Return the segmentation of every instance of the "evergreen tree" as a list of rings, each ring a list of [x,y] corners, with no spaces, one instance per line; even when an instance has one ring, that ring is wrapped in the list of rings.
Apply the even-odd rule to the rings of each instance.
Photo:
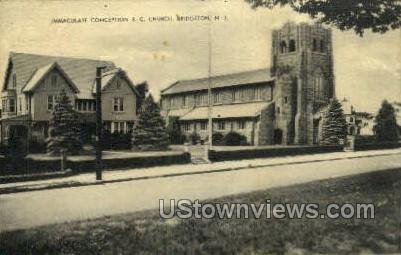
[[[335,97],[330,102],[327,109],[324,114],[322,125],[321,144],[332,145],[336,145],[341,144],[344,140],[346,136],[347,127],[345,118],[341,104]]]
[[[380,110],[375,119],[376,124],[374,127],[375,134],[376,136],[376,140],[380,142],[397,141],[398,139],[397,123],[396,122],[395,111],[392,105],[386,100],[385,99],[382,103]]]
[[[142,150],[163,150],[167,149],[169,144],[169,140],[167,132],[166,133],[165,123],[160,113],[160,108],[158,104],[154,102],[154,100],[151,94],[149,94],[144,101],[140,110],[138,122],[134,130],[132,140],[132,148]]]
[[[47,142],[47,150],[49,154],[55,155],[59,154],[62,149],[66,151],[66,153],[70,154],[74,154],[78,153],[82,146],[80,139],[80,133],[78,117],[78,113],[74,110],[70,100],[63,89],[58,96],[52,115],[50,122],[50,135]]]

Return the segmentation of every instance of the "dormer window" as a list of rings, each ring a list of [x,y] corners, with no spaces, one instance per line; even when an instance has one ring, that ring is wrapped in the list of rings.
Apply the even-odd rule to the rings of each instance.
[[[289,43],[289,52],[295,52],[296,50],[296,44],[294,39],[291,39]]]
[[[12,79],[12,87],[15,88],[16,88],[17,84],[17,79],[16,74],[13,74]]]

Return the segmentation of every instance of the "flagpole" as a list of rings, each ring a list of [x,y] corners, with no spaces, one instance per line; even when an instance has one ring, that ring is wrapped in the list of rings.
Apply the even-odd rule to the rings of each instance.
[[[208,33],[208,139],[209,137],[208,149],[211,150],[213,145],[212,137],[213,133],[212,111],[213,104],[212,99],[212,84],[211,79],[212,59],[212,53],[211,24],[212,20],[210,18],[209,22]],[[209,17],[211,17],[210,14]]]

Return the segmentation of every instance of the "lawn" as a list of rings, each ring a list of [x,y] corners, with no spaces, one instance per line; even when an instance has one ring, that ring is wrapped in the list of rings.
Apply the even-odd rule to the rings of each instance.
[[[46,226],[27,230],[4,233],[0,235],[0,254],[173,254],[299,254],[322,253],[348,254],[363,253],[400,253],[401,209],[401,169],[327,180],[225,197],[214,200],[211,202],[264,202],[267,198],[274,202],[308,202],[319,203],[321,209],[330,202],[341,203],[375,203],[375,219],[364,220],[350,219],[314,219],[230,219],[223,220],[213,219],[163,220],[159,218],[157,210],[107,217],[91,220]]]

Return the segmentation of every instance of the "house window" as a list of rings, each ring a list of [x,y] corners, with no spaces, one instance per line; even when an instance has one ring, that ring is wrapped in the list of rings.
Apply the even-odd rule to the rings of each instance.
[[[118,98],[114,98],[113,107],[114,111],[116,112],[120,112],[124,111],[124,109],[123,98],[119,97]]]
[[[112,133],[125,133],[125,122],[113,122],[112,131]]]
[[[9,112],[15,112],[16,108],[15,110],[15,99],[11,98],[9,100]]]
[[[183,126],[184,127],[184,131],[190,131],[190,123],[186,122],[185,122]]]
[[[277,107],[277,113],[280,114],[280,107]]]
[[[54,96],[52,95],[48,95],[47,102],[47,109],[50,111],[54,109],[54,104],[55,104],[54,100]]]
[[[7,101],[8,100],[4,99],[2,101],[2,111],[5,112],[7,111]]]
[[[16,88],[17,84],[17,79],[16,74],[13,74],[12,79],[12,84],[13,88]]]
[[[207,128],[208,123],[206,122],[201,122],[200,127],[201,130],[206,130]]]
[[[57,76],[55,73],[53,76],[52,74],[51,81],[51,86],[53,87],[57,86]]]
[[[242,129],[240,130],[245,129],[246,125],[246,122],[244,121],[238,121],[238,129]]]
[[[282,53],[286,53],[287,51],[287,45],[285,41],[281,41],[280,46],[280,52]]]
[[[132,133],[134,129],[134,123],[132,122],[127,122],[126,129],[127,127],[127,133]]]
[[[354,121],[353,117],[350,117],[350,123],[352,123]]]
[[[22,112],[22,101],[20,97],[18,101],[19,105],[19,111]]]
[[[121,86],[121,80],[118,78],[117,77],[116,84],[116,88],[120,88]]]
[[[291,39],[289,43],[289,52],[295,52],[296,50],[296,44],[294,39]]]
[[[284,97],[284,103],[286,104],[288,101],[288,97]]]
[[[220,121],[219,123],[218,121],[218,129],[221,130],[225,130],[225,122],[224,121]]]

